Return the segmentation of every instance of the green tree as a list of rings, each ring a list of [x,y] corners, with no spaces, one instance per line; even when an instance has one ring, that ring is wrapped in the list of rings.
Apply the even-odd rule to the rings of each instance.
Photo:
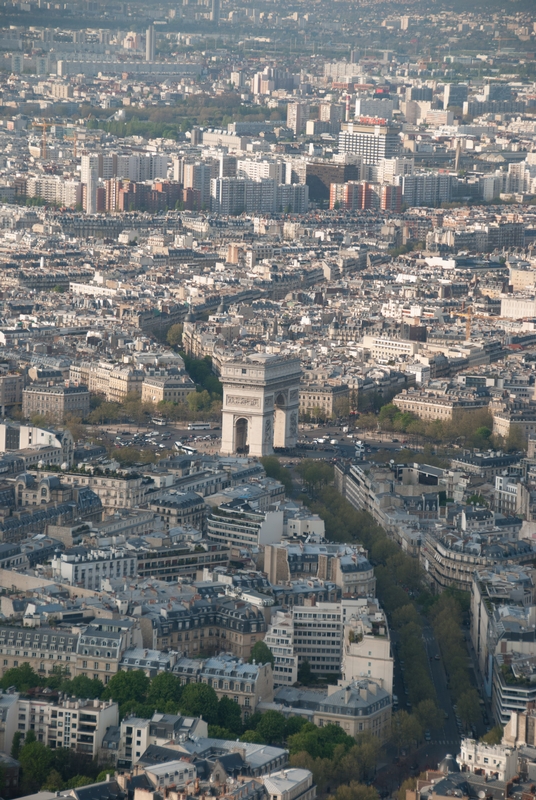
[[[260,744],[265,744],[263,737],[255,730],[246,730],[240,737],[240,741],[242,742]]]
[[[169,703],[173,703],[175,707],[175,712],[181,697],[182,691],[181,680],[171,673],[163,672],[154,677],[151,683],[147,696],[147,705],[154,705],[155,709],[163,713],[165,706]]]
[[[218,721],[219,725],[230,730],[236,734],[240,734],[242,730],[242,719],[240,707],[236,702],[225,696],[224,696],[219,700],[218,707]]]
[[[67,782],[65,788],[70,789],[74,789],[92,784],[94,782],[94,778],[82,775],[76,775]]]
[[[17,691],[22,692],[26,692],[30,689],[40,685],[44,681],[40,677],[26,661],[21,666],[12,668],[6,671],[0,681],[0,688],[6,689],[12,686],[16,687]]]
[[[338,787],[334,795],[330,795],[329,800],[379,800],[379,795],[374,787],[353,781],[347,785],[342,785]]]
[[[115,766],[111,764],[105,769],[101,770],[95,779],[95,783],[102,782],[106,781],[109,774],[112,778],[115,773]]]
[[[504,731],[501,725],[497,725],[490,729],[486,734],[481,737],[480,741],[492,745],[501,744]]]
[[[236,733],[226,728],[219,725],[208,725],[208,736],[212,738],[222,739],[227,740],[234,740],[236,737]]]
[[[21,743],[23,735],[20,731],[16,731],[13,736],[12,742],[11,753],[12,757],[18,760],[21,747]]]
[[[180,704],[181,713],[191,716],[197,717],[201,717],[209,724],[219,724],[218,719],[218,699],[215,690],[206,684],[198,683],[189,683],[183,689]]]
[[[102,693],[102,699],[106,700],[111,699],[118,703],[120,706],[132,700],[143,702],[147,695],[150,685],[150,681],[143,671],[139,670],[132,671],[120,671],[114,675]]]
[[[284,737],[286,720],[283,715],[276,711],[268,711],[263,714],[257,727],[257,731],[264,740],[269,744],[278,744],[282,742]]]
[[[56,769],[52,769],[48,775],[46,780],[41,789],[45,791],[55,792],[63,789],[65,784],[61,775]]]
[[[34,741],[24,745],[20,750],[19,759],[22,771],[22,784],[25,792],[36,791],[40,789],[46,781],[51,769],[52,762],[54,757],[53,752],[40,742]]]
[[[443,712],[432,699],[424,699],[415,707],[415,713],[420,724],[423,729],[438,730],[444,727],[444,716]]]
[[[75,697],[82,699],[95,699],[100,698],[104,690],[104,684],[98,679],[91,679],[84,675],[79,675],[71,680],[64,681],[61,687],[62,691]]]
[[[301,731],[306,722],[305,718],[298,716],[293,716],[286,719],[285,734],[285,739],[288,739],[288,737],[297,733]]]
[[[270,663],[273,667],[275,659],[271,650],[265,643],[264,641],[257,641],[252,647],[250,656],[247,663],[253,664],[254,663],[262,665]]]
[[[167,332],[166,339],[169,344],[174,347],[178,346],[182,343],[183,325],[180,323],[172,325]]]
[[[399,749],[403,747],[411,747],[417,744],[422,737],[422,728],[419,722],[415,716],[409,714],[405,711],[401,710],[392,716],[391,731],[391,742]]]
[[[458,714],[463,723],[467,725],[472,725],[477,723],[480,718],[480,710],[479,697],[477,692],[474,688],[470,688],[461,695],[458,699]]]
[[[298,670],[298,681],[304,685],[308,685],[313,681],[313,676],[310,665],[309,661],[305,658]]]
[[[36,736],[34,730],[30,730],[25,734],[24,745],[32,744],[30,743],[36,742]]]

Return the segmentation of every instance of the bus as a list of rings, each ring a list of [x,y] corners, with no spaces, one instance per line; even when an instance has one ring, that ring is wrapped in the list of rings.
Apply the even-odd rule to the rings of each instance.
[[[165,426],[166,422],[163,418],[159,417],[153,417],[151,420],[152,424],[156,425],[157,426]]]
[[[174,445],[175,449],[179,452],[188,455],[197,455],[197,450],[193,447],[183,444],[178,440]]]
[[[209,422],[197,422],[195,423],[189,423],[188,426],[188,431],[206,430],[210,430],[211,427]]]

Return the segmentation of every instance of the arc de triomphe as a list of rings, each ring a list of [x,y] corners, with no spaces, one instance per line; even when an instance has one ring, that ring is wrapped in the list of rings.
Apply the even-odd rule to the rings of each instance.
[[[222,431],[221,454],[237,454],[244,453],[258,457],[271,454],[274,447],[295,447],[298,436],[299,390],[301,371],[300,358],[256,353],[239,360],[229,360],[222,363],[220,376],[223,386]]]

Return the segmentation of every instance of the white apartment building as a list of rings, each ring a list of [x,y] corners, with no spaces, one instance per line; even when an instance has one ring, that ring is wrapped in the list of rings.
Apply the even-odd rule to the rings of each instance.
[[[294,643],[294,652],[300,665],[306,660],[309,664],[312,672],[318,674],[339,673],[341,665],[343,625],[343,611],[341,603],[327,603],[321,602],[314,606],[293,607],[292,612]]]
[[[132,551],[126,551],[113,548],[106,550],[95,550],[87,551],[83,548],[74,548],[69,552],[54,556],[52,560],[52,573],[55,579],[73,586],[78,586],[100,592],[103,580],[124,578],[129,580],[137,576],[137,555]]]
[[[298,679],[298,657],[294,651],[294,631],[292,613],[278,611],[273,617],[264,639],[265,644],[269,647],[274,657],[273,674],[274,687],[285,686],[292,686]]]
[[[313,778],[312,774],[309,770],[296,768],[288,768],[279,772],[272,773],[261,778],[267,793],[271,800],[315,800],[316,794],[316,787],[313,782]]]
[[[276,181],[276,183],[285,183],[285,163],[278,160],[274,161],[251,159],[238,159],[236,167],[236,173],[237,177],[249,178],[251,180],[258,181],[264,179],[271,179]]]
[[[63,699],[57,702],[39,699],[18,697],[18,719],[17,730],[25,736],[29,730],[34,731],[37,740],[42,742],[51,749],[68,748],[91,758],[99,758],[102,748],[102,742],[108,728],[119,724],[119,711],[118,704],[112,701],[68,699]]]
[[[364,598],[358,600],[348,615],[344,627],[344,634],[342,660],[342,672],[343,680],[350,682],[366,677],[376,682],[391,695],[393,690],[393,657],[391,653],[390,636],[386,617],[377,600]]]
[[[363,346],[366,350],[370,350],[372,358],[376,360],[388,360],[402,356],[415,356],[419,351],[421,345],[417,342],[364,335],[362,342]]]
[[[517,773],[517,749],[502,745],[490,745],[467,738],[461,740],[460,752],[455,759],[462,770],[483,774],[488,778],[494,778],[503,782],[509,782]]]

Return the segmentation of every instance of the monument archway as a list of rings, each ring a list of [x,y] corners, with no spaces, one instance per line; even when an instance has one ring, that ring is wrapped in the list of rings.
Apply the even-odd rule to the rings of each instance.
[[[263,456],[273,453],[273,448],[288,448],[296,446],[298,435],[299,388],[301,368],[299,358],[259,353],[254,353],[242,359],[222,362],[221,377],[224,392],[222,414],[222,440],[221,453],[226,454],[248,453],[255,456]]]

